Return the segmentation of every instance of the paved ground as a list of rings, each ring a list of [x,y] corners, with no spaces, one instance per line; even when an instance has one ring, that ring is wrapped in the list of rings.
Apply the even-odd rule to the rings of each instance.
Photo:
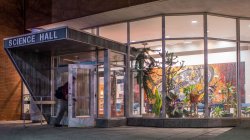
[[[250,128],[163,128],[141,127],[127,127],[105,128],[69,128],[65,127],[59,128],[55,128],[51,126],[45,125],[41,126],[40,124],[28,124],[26,128],[23,127],[20,121],[10,122],[5,122],[1,121],[0,124],[0,140],[134,140],[149,140],[153,139],[162,140],[220,140],[248,140],[250,137]]]

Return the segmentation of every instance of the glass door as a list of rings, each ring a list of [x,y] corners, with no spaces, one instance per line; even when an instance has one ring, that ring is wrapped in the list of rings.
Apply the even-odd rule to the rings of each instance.
[[[95,104],[96,98],[95,100],[96,85],[95,66],[93,65],[69,64],[69,76],[68,78],[69,84],[68,109],[69,127],[90,127],[95,125]]]

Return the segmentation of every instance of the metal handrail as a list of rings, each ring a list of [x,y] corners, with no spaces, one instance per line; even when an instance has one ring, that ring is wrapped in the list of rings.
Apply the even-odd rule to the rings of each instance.
[[[55,102],[54,100],[44,100],[44,98],[49,98],[47,97],[51,98],[51,96],[34,96],[30,97],[32,96],[29,94],[23,94],[22,99],[22,105],[23,109],[22,110],[23,126],[26,127],[26,122],[25,124],[26,116],[24,116],[28,113],[24,112],[24,106],[25,102],[27,104],[26,102],[29,102],[30,106],[32,104],[31,102],[32,97],[37,99],[40,99],[33,102],[35,103],[33,104],[40,105],[40,112],[39,114],[41,115],[40,120],[41,125],[43,125],[43,105],[48,104],[52,105],[56,103]],[[25,97],[28,97],[28,99],[25,99]],[[31,114],[30,111],[29,114]]]

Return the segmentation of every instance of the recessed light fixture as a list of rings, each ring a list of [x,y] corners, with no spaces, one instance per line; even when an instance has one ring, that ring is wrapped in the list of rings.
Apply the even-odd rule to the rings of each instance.
[[[185,44],[189,44],[193,42],[191,41],[184,41]]]
[[[194,24],[198,23],[198,21],[194,20],[190,21]]]

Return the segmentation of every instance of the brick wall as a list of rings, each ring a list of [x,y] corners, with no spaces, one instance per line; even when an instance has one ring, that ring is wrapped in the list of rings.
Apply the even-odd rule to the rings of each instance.
[[[4,38],[17,35],[22,33],[23,27],[22,29],[23,26],[20,8],[20,0],[0,0],[0,120],[16,120],[20,119],[21,115],[21,82],[20,78],[13,65],[3,48],[3,38]]]

